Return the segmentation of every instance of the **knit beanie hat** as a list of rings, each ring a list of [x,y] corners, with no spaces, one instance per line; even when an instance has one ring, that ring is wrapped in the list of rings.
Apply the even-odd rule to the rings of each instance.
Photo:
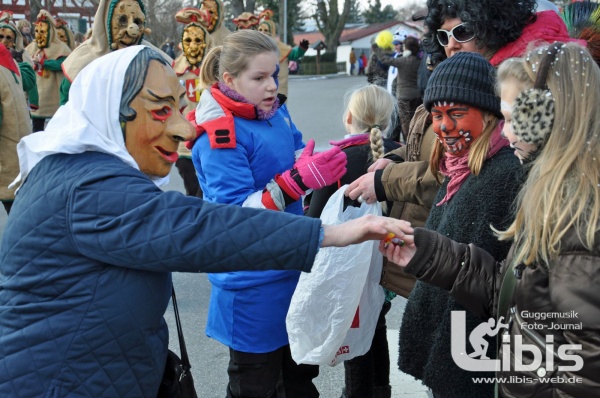
[[[459,52],[442,62],[435,68],[430,77],[424,95],[425,108],[430,112],[433,105],[438,101],[455,102],[466,104],[488,111],[501,118],[502,114],[500,110],[500,98],[496,95],[495,84],[496,72],[490,63],[480,54],[471,52]]]

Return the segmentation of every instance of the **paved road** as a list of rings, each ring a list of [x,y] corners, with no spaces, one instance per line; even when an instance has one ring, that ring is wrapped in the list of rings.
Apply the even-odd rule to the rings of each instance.
[[[188,350],[192,364],[192,372],[200,398],[224,398],[224,387],[226,383],[226,369],[228,361],[228,350],[219,343],[206,337],[204,331],[208,302],[210,294],[210,286],[205,274],[175,274],[174,278],[180,311]],[[362,77],[350,77],[346,76],[326,79],[291,79],[289,83],[290,98],[288,102],[293,121],[303,133],[305,139],[314,138],[318,148],[323,149],[329,145],[329,141],[343,136],[342,120],[344,105],[344,95],[348,90],[366,83]],[[390,356],[392,360],[392,376],[393,397],[403,397],[426,398],[425,388],[411,377],[402,374],[396,370],[398,329],[405,301],[401,298],[396,298],[388,317],[388,339],[390,343]],[[321,373],[315,382],[323,398],[339,398],[343,383],[343,366],[321,367]],[[170,348],[178,352],[177,336],[172,310],[170,307],[165,315],[171,332]],[[184,192],[181,180],[175,169],[171,174],[171,181],[164,189]],[[6,219],[4,209],[0,206],[0,238],[3,232]]]

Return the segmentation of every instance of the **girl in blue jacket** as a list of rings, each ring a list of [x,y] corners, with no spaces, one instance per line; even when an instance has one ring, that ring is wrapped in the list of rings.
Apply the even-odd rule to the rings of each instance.
[[[304,146],[301,133],[295,128],[285,104],[285,96],[277,95],[279,66],[278,48],[273,40],[260,32],[244,30],[229,35],[222,46],[212,49],[205,58],[201,78],[208,89],[203,93],[195,114],[195,121],[198,136],[193,144],[192,157],[206,201],[302,214],[301,197],[310,189],[319,189],[336,181],[345,173],[346,155],[337,147],[323,153],[313,153],[314,140]],[[269,271],[260,273],[243,271],[209,275],[212,287],[206,334],[230,347],[228,397],[270,397],[276,395],[276,386],[281,374],[287,398],[302,397],[318,397],[318,393],[311,380],[318,375],[318,366],[297,365],[291,357],[285,323],[286,314],[299,277],[298,271]]]

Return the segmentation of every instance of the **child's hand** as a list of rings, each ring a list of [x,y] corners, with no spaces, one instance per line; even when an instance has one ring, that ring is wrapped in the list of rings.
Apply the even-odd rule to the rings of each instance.
[[[347,158],[345,153],[337,146],[323,152],[318,153],[314,153],[315,144],[314,140],[309,140],[305,148],[292,169],[282,173],[282,178],[286,181],[287,185],[293,188],[302,195],[309,189],[320,189],[337,181],[346,173]]]
[[[379,251],[389,260],[394,263],[397,264],[403,268],[407,266],[414,256],[416,252],[416,247],[414,244],[414,235],[405,235],[402,240],[402,244],[394,244],[392,243],[386,244],[384,240],[381,241],[379,247]]]

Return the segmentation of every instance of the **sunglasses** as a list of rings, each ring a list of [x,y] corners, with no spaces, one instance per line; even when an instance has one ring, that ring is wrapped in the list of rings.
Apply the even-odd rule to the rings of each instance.
[[[438,41],[442,46],[446,47],[449,43],[450,37],[453,37],[457,42],[461,43],[465,43],[471,40],[475,37],[475,33],[467,28],[463,22],[453,28],[449,31],[442,29],[438,29],[436,35]]]

